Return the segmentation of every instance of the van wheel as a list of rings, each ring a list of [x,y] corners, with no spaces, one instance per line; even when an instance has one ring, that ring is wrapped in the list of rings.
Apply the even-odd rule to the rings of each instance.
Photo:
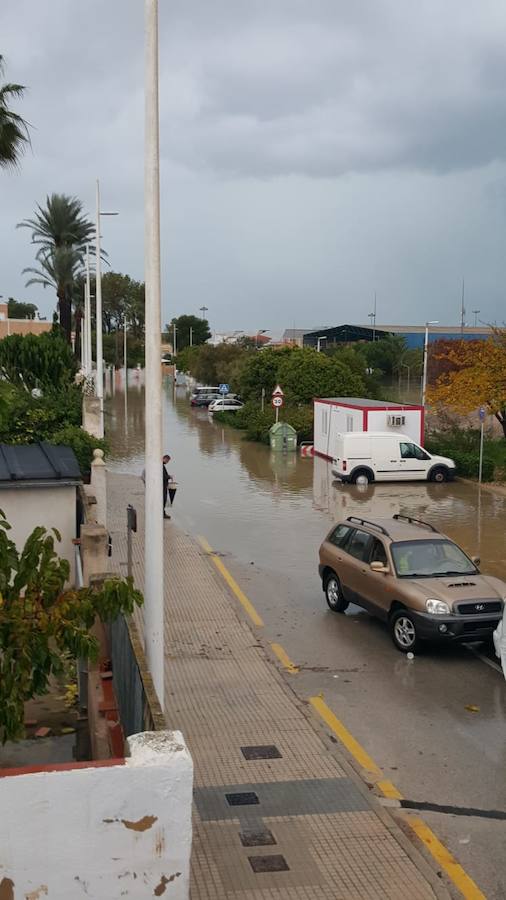
[[[407,609],[399,609],[390,617],[390,627],[392,639],[396,647],[402,652],[406,653],[414,651],[419,644],[419,640],[416,629],[415,622]]]
[[[351,479],[351,483],[356,484],[369,484],[373,480],[372,475],[370,471],[365,469],[360,469],[352,473]]]
[[[343,613],[347,608],[349,604],[347,600],[344,597],[338,577],[333,573],[326,575],[324,589],[327,602],[330,609],[335,612],[339,612]]]
[[[439,483],[443,483],[448,481],[448,470],[443,467],[437,467],[430,471],[429,480],[432,482]]]

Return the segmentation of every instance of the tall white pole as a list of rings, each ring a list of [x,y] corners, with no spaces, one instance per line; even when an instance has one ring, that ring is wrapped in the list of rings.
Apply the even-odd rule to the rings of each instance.
[[[177,353],[177,342],[176,329],[176,325],[174,322],[173,327],[173,355],[175,356]]]
[[[127,361],[127,321],[125,315],[124,320],[124,335],[123,357],[125,372],[125,382],[126,384]]]
[[[90,273],[89,250],[89,244],[86,247],[86,276],[85,299],[85,334],[86,356],[86,372],[87,376],[91,375],[93,370],[92,361],[91,326],[91,292]]]
[[[189,331],[189,344],[191,348],[193,345],[193,328],[194,327],[190,326]]]
[[[159,146],[158,57],[158,0],[145,0],[145,355],[146,359],[145,406],[146,437],[145,444],[145,507],[148,512],[145,519],[145,645],[148,663],[162,709],[164,704],[164,658],[163,509],[162,450],[161,320]]]
[[[425,327],[424,349],[423,368],[422,391],[422,406],[425,406],[427,375],[428,349],[428,343],[429,327],[427,323]]]
[[[100,224],[100,192],[99,181],[97,178],[96,185],[96,246],[95,250],[96,258],[96,264],[95,268],[96,274],[96,394],[100,401],[100,430],[102,437],[104,432],[103,405],[103,338],[102,333],[103,325],[102,302],[101,267]]]
[[[81,330],[80,334],[81,348],[81,369],[86,375],[87,371],[87,361],[86,354],[87,350],[86,333],[87,328],[86,315],[86,303],[87,295],[86,284],[85,282],[83,292],[84,296],[83,309],[83,314],[81,320]]]

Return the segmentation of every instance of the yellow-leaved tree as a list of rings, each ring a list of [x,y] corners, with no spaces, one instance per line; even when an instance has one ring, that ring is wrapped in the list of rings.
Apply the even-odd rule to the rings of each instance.
[[[446,344],[444,355],[435,355],[435,362],[441,362],[444,369],[427,392],[427,401],[435,407],[445,406],[456,412],[464,414],[472,413],[483,406],[489,414],[494,415],[500,424],[506,438],[506,329],[497,329],[489,339],[480,341],[457,341],[454,346]]]

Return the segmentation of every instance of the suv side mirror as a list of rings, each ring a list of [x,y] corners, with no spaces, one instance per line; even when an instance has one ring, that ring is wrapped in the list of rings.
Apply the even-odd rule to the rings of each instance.
[[[388,565],[385,565],[379,561],[374,561],[370,563],[370,569],[374,572],[384,574],[388,574],[390,571]]]
[[[472,555],[471,560],[476,567],[479,567],[481,560],[479,556],[473,556]]]

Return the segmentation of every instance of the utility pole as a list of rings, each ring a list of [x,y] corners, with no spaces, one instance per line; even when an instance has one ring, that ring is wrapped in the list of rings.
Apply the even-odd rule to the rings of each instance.
[[[192,347],[193,345],[193,328],[194,327],[190,326],[189,331],[189,346]]]
[[[127,367],[127,320],[125,314],[124,319],[124,336],[123,357],[125,373],[125,388],[126,390]]]
[[[86,357],[86,375],[91,376],[93,371],[92,358],[91,325],[91,292],[90,273],[89,250],[89,244],[86,244],[86,251],[85,274],[85,335]]]
[[[177,354],[177,327],[174,321],[173,326],[173,355],[176,356]]]
[[[158,56],[158,0],[145,0],[145,215],[145,353],[146,357],[145,404],[146,439],[145,444],[145,507],[148,512],[145,518],[145,645],[148,664],[162,710],[164,706],[164,545],[162,499],[163,495],[162,472],[162,388],[161,363],[160,201],[159,168],[159,102],[158,97],[159,79]]]
[[[462,283],[461,309],[461,334],[464,335],[465,321],[465,312],[466,314],[465,307],[465,283],[463,278]]]
[[[103,326],[102,303],[101,272],[100,218],[100,190],[99,181],[97,178],[96,183],[96,242],[95,251],[96,261],[95,265],[96,279],[96,385],[96,395],[100,402],[100,422],[99,427],[100,437],[104,436],[103,393],[103,339],[102,332]]]
[[[205,313],[206,314],[208,310],[208,309],[204,304],[201,308],[200,306],[200,310],[202,313],[202,318],[205,319],[206,317]]]

